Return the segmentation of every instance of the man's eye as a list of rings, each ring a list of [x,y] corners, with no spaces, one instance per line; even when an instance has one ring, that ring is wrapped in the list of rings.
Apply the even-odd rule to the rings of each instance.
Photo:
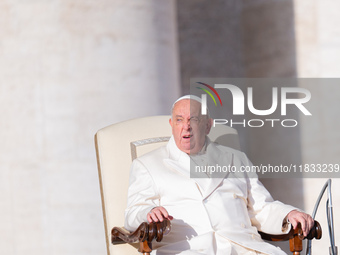
[[[180,122],[184,119],[177,119],[177,122]]]

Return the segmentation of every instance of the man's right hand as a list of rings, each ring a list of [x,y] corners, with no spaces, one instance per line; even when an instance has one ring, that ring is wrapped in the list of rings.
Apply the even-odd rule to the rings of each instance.
[[[159,206],[152,209],[147,215],[147,221],[148,219],[149,223],[154,222],[161,222],[165,219],[171,220],[174,218],[168,214],[167,210],[163,207]]]

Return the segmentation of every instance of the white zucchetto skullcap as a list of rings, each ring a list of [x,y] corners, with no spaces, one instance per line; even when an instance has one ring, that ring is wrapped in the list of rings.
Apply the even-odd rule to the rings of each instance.
[[[190,99],[200,102],[198,103],[202,103],[202,102],[201,98],[198,97],[194,95],[186,95],[184,96],[183,96],[179,98],[173,103],[172,108],[173,108],[176,103],[182,100],[186,99]]]
[[[176,103],[180,101],[185,99],[189,99],[194,100],[200,103],[202,103],[202,101],[200,97],[193,95],[187,95],[183,96],[177,99],[173,104],[171,110],[171,115],[173,112],[173,110]],[[209,110],[207,107],[207,117],[210,118],[209,115],[210,115]]]

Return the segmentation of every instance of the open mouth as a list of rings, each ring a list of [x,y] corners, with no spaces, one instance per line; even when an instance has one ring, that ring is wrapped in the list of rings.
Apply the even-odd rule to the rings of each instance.
[[[185,139],[189,139],[193,136],[189,134],[190,135],[184,135],[183,138]]]

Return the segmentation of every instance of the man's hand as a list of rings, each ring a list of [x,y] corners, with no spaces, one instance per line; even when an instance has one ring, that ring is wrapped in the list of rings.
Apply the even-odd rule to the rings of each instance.
[[[163,207],[155,207],[147,214],[147,218],[149,222],[149,223],[154,222],[161,222],[165,219],[171,220],[174,218],[168,214],[167,210]]]
[[[303,235],[306,237],[313,226],[314,225],[314,221],[312,217],[308,214],[301,212],[300,212],[296,210],[292,210],[292,211],[288,213],[287,217],[288,221],[292,224],[295,230],[300,222],[302,230],[303,231]]]

